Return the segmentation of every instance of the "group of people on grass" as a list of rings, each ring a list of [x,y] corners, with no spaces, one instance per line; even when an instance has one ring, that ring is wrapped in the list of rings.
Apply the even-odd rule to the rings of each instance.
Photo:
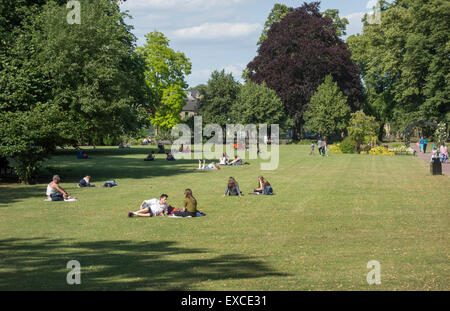
[[[131,148],[129,141],[128,143],[127,141],[125,145],[124,146],[122,142],[120,142],[118,147],[120,148],[118,149],[127,148]]]
[[[269,181],[262,176],[258,176],[258,187],[254,189],[252,193],[248,194],[252,194],[273,195],[273,189]],[[224,197],[228,195],[231,196],[241,196],[243,195],[240,189],[239,190],[239,185],[235,178],[231,177],[230,177],[228,181],[226,189],[224,195],[223,194]]]
[[[193,217],[204,216],[204,214],[198,211],[197,206],[197,201],[194,196],[191,189],[185,189],[184,193],[185,197],[183,201],[183,208],[179,209],[167,204],[168,194],[162,194],[159,199],[155,198],[148,200],[144,200],[141,204],[139,210],[134,212],[130,211],[128,214],[128,217],[146,217],[165,216],[172,215],[178,217]]]
[[[168,198],[168,194],[162,194],[159,198],[155,198],[143,201],[137,211],[132,211],[128,212],[128,217],[152,217],[161,216],[184,217],[195,217],[204,216],[205,214],[199,211],[197,207],[197,200],[193,195],[192,190],[188,188],[184,192],[185,197],[182,204],[182,208],[173,207],[167,203]],[[273,190],[269,181],[262,176],[258,176],[258,187],[254,189],[252,194],[273,195]],[[235,178],[230,177],[227,183],[227,187],[223,196],[241,196],[243,195]]]
[[[317,142],[318,151],[320,156],[328,156],[328,149],[327,140],[325,137],[324,140],[323,140],[319,138],[319,139]],[[313,142],[311,142],[311,148],[310,155],[315,155],[314,148],[315,150],[315,143]]]
[[[155,159],[154,151],[151,151],[150,155],[149,153],[148,156],[143,160],[146,161],[154,161]],[[169,161],[175,161],[175,159],[173,155],[172,156],[171,152],[166,152],[166,160]]]
[[[77,201],[77,198],[70,196],[67,191],[63,189],[60,185],[61,179],[59,175],[54,175],[51,182],[47,186],[46,194],[47,196],[47,201]],[[91,176],[88,175],[81,179],[78,184],[77,187],[81,188],[88,187],[88,188],[93,187],[97,187],[91,183]],[[104,188],[108,188],[112,187],[117,186],[116,181],[107,181],[103,184],[98,187]]]

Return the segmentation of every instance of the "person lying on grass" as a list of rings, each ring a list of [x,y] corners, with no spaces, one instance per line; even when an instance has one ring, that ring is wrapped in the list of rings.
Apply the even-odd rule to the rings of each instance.
[[[227,187],[225,192],[223,196],[224,198],[227,194],[230,196],[238,196],[238,194],[241,198],[242,194],[241,191],[239,189],[239,185],[237,181],[232,177],[230,177],[228,181]]]
[[[193,195],[192,190],[190,189],[185,189],[184,196],[185,194],[185,198],[183,202],[183,207],[180,211],[176,211],[172,214],[179,217],[189,217],[189,216],[193,217],[197,217],[197,211],[198,213],[197,206],[197,201]]]
[[[216,165],[215,161],[205,166],[205,160],[203,160],[203,165],[201,164],[201,160],[199,160],[199,167],[196,169],[201,170],[219,170],[221,169],[219,165]]]
[[[168,213],[167,201],[168,195],[166,194],[162,194],[159,200],[155,198],[148,200],[143,201],[140,206],[139,210],[135,212],[131,212],[131,210],[128,214],[128,217],[138,216],[139,217],[153,217],[161,215],[167,215]]]
[[[256,194],[271,195],[273,194],[273,190],[271,185],[270,185],[269,181],[262,176],[259,176],[258,179],[259,188],[255,189],[254,188],[254,193],[251,194]]]
[[[76,200],[76,198],[72,198],[65,190],[61,188],[59,184],[60,182],[60,178],[58,175],[54,175],[51,182],[48,184],[46,194],[48,199],[52,201],[74,200]]]
[[[91,185],[90,182],[91,176],[88,175],[86,176],[81,180],[80,181],[78,185],[78,187],[95,187],[95,185]]]

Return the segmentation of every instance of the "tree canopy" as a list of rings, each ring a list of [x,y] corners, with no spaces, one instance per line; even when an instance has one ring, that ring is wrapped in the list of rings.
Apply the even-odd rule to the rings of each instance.
[[[390,4],[385,1],[380,1],[381,15],[381,24],[369,23],[366,15],[362,34],[349,37],[348,42],[353,58],[361,68],[362,77],[367,89],[367,112],[374,115],[383,123],[391,123],[391,128],[404,129],[412,122],[425,119],[432,120],[443,120],[449,118],[450,106],[449,102],[450,94],[450,67],[449,50],[450,6],[447,0],[398,0]]]
[[[328,75],[325,79],[324,83],[319,86],[316,93],[312,96],[310,105],[305,113],[305,129],[313,133],[329,137],[339,133],[346,129],[350,115],[350,109],[347,103],[347,99],[340,90],[336,82],[333,82],[332,76]]]
[[[283,104],[274,91],[268,88],[264,83],[259,85],[249,80],[246,84],[240,86],[236,102],[232,106],[231,113],[234,122],[245,125],[250,124],[265,124],[269,125],[274,124],[278,124],[282,128],[286,129],[290,124],[290,120],[284,111]]]
[[[308,107],[311,97],[324,80],[325,76],[331,73],[345,96],[348,98],[348,103],[352,109],[362,108],[364,100],[359,69],[351,58],[351,54],[346,45],[337,35],[336,26],[330,18],[324,16],[319,10],[319,2],[312,2],[295,9],[284,17],[280,22],[274,23],[268,32],[268,36],[258,49],[258,55],[247,66],[249,70],[248,76],[253,82],[260,83],[265,82],[268,87],[276,91],[277,95],[283,102],[286,111],[294,122],[294,138],[299,138],[303,136],[304,113]]]
[[[221,126],[234,122],[232,112],[232,108],[238,96],[240,83],[234,79],[233,75],[222,70],[223,71],[213,71],[206,85],[198,89],[201,95],[199,111],[202,116],[205,123],[217,124]]]
[[[163,127],[161,128],[169,129],[180,122],[180,114],[185,101],[186,95],[184,91],[188,86],[185,80],[185,76],[191,74],[191,61],[181,52],[177,52],[169,47],[169,41],[163,33],[155,31],[146,35],[146,42],[144,46],[137,48],[137,52],[145,61],[146,68],[145,77],[147,84],[154,92],[156,96],[155,101],[155,106],[152,112],[151,121],[153,125]]]
[[[66,18],[68,11],[65,5],[61,6],[56,1],[40,1],[38,5],[29,1],[19,1],[12,7],[17,14],[6,17],[16,25],[11,31],[17,35],[10,37],[2,35],[1,42],[8,41],[8,45],[1,50],[0,69],[0,155],[11,158],[18,173],[27,172],[19,176],[25,181],[30,178],[39,161],[46,157],[58,146],[71,145],[77,146],[84,142],[91,142],[106,134],[117,135],[134,132],[139,129],[152,102],[150,89],[145,85],[143,60],[135,53],[135,38],[131,31],[131,27],[124,22],[124,15],[115,1],[105,0],[85,1],[81,7],[83,19],[81,24],[68,25]],[[5,29],[3,21],[1,29]]]

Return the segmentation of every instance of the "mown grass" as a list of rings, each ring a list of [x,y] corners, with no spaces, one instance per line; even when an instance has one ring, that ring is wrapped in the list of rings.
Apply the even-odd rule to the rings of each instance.
[[[414,157],[396,156],[392,157],[351,155],[309,156],[309,146],[280,146],[280,165],[276,171],[260,171],[259,160],[248,160],[252,165],[240,167],[226,167],[219,171],[196,172],[197,160],[169,162],[162,159],[162,155],[154,162],[142,161],[151,147],[135,147],[130,150],[103,148],[88,151],[90,160],[77,160],[74,152],[61,152],[45,164],[62,176],[62,187],[78,198],[79,202],[44,202],[46,184],[28,186],[14,185],[0,186],[0,289],[39,290],[330,290],[449,290],[449,235],[450,179],[446,176],[430,176],[427,164]],[[127,218],[128,211],[137,209],[141,201],[167,192],[170,204],[179,206],[183,199],[183,190],[190,187],[199,203],[199,209],[208,216],[193,219],[143,218]],[[277,195],[271,196],[247,196],[257,184],[257,176],[262,174],[271,182]],[[81,285],[71,286],[66,284],[67,262],[74,259],[81,263]],[[114,178],[120,187],[80,189],[75,184],[85,174],[90,174],[95,185]],[[381,263],[381,285],[367,285],[367,262],[375,259]],[[235,177],[246,194],[243,198],[222,197],[229,176]]]

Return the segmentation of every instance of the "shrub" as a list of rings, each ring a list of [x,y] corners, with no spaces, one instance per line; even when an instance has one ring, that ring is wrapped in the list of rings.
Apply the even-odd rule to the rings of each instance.
[[[351,153],[355,153],[356,151],[356,142],[349,137],[346,137],[342,142],[340,145],[340,148],[343,154],[344,153],[348,154]]]
[[[362,145],[361,147],[360,145],[360,150],[361,152],[359,153],[365,152],[366,154],[368,154],[366,153],[370,151],[372,147],[369,145]]]
[[[370,155],[386,155],[391,156],[396,154],[385,147],[383,147],[379,146],[381,147],[372,148],[369,152]]]
[[[296,141],[295,144],[300,145],[310,145],[315,142],[313,141],[315,140],[308,139],[304,139],[302,140]]]
[[[328,152],[332,154],[341,154],[343,153],[341,149],[341,145],[339,142],[338,144],[334,144],[329,146]]]

